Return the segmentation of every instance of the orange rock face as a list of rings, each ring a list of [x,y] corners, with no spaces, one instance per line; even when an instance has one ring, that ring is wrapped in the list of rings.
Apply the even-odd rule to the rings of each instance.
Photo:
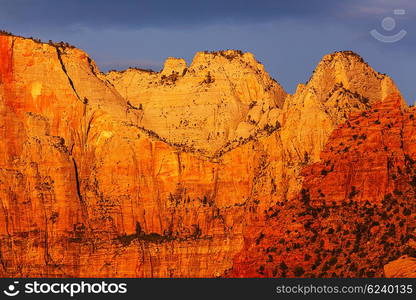
[[[391,79],[374,71],[351,52],[338,53],[325,57],[309,83],[299,88],[296,94],[288,96],[268,75],[252,55],[229,51],[213,54],[199,53],[189,67],[180,59],[168,59],[162,72],[146,74],[139,70],[102,74],[84,51],[62,44],[45,44],[14,36],[0,35],[0,275],[4,277],[207,277],[232,276],[382,276],[382,266],[404,254],[412,254],[413,168],[415,157],[412,109],[407,108],[400,96],[385,98],[387,94],[398,93]],[[189,99],[196,102],[186,108],[186,118],[180,112]],[[184,120],[194,120],[198,125],[184,125]],[[183,90],[187,91],[192,99],[183,98]],[[138,85],[136,89],[126,83],[131,81]]]

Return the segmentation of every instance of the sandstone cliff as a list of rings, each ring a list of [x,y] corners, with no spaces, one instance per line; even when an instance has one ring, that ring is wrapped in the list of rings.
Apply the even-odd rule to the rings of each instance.
[[[296,215],[305,206],[298,196],[303,185],[310,198],[309,206],[323,204],[314,170],[331,159],[341,175],[351,169],[344,157],[326,158],[340,153],[328,149],[339,141],[332,141],[338,134],[341,140],[356,133],[339,133],[352,113],[352,121],[378,109],[379,118],[401,120],[408,109],[398,94],[395,101],[382,102],[388,94],[399,93],[390,78],[374,71],[356,55],[349,52],[336,53],[325,57],[308,83],[300,86],[295,94],[288,96],[251,54],[231,50],[213,53],[198,53],[189,67],[182,59],[169,58],[160,73],[132,69],[103,75],[84,51],[64,44],[47,44],[9,35],[0,35],[0,199],[0,272],[1,276],[155,277],[273,276],[272,267],[266,266],[258,273],[263,257],[263,242],[274,246],[275,236],[285,233],[285,241],[280,245],[288,247],[300,237],[287,232],[287,226],[300,227],[305,217]],[[360,190],[357,183],[343,182],[343,188],[351,194],[353,184],[359,191],[371,191],[378,201],[395,188],[386,178],[384,159],[388,154],[379,154],[372,165],[373,176],[356,177],[357,182],[368,177]],[[398,140],[408,138],[407,154],[411,155],[412,122],[401,136],[393,127],[382,130],[392,130],[386,143],[398,148]],[[342,192],[329,177],[320,192],[333,195],[335,203],[343,203]],[[373,187],[378,171],[386,183],[380,191]],[[358,158],[368,148],[351,148]],[[354,125],[368,135],[376,129]],[[380,264],[393,259],[392,255],[380,260]],[[286,254],[282,252],[274,261],[283,260]],[[317,231],[323,230],[321,223],[314,225]],[[373,268],[376,275],[381,274],[378,266]],[[281,206],[283,211],[278,215],[275,208]],[[360,160],[356,168],[366,165]],[[301,256],[293,255],[293,262]],[[317,270],[307,273],[319,275]]]

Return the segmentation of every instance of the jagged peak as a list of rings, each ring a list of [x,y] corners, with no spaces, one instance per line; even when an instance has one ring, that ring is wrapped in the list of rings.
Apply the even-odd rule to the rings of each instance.
[[[313,75],[321,71],[325,73],[328,71],[328,68],[334,70],[337,68],[342,68],[346,71],[359,68],[363,68],[372,74],[380,80],[385,79],[386,75],[376,71],[364,60],[364,58],[355,52],[350,50],[344,50],[331,53],[324,56],[318,64],[313,73],[311,79],[315,76]]]
[[[306,84],[306,90],[317,95],[319,102],[325,102],[336,87],[342,87],[363,99],[368,99],[370,104],[380,101],[391,92],[397,91],[397,88],[391,78],[374,70],[360,55],[352,51],[339,51],[324,56],[313,72],[311,77]]]

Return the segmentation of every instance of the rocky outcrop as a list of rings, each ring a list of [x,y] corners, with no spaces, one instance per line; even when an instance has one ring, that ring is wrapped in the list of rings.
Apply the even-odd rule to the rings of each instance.
[[[384,159],[397,152],[398,161],[406,154],[413,158],[411,143],[413,134],[410,113],[400,97],[380,103],[384,96],[398,91],[389,78],[374,71],[350,51],[326,56],[310,81],[289,97],[250,54],[231,50],[212,53],[198,53],[189,67],[183,59],[169,58],[161,72],[132,69],[103,75],[85,52],[65,44],[44,44],[33,40],[2,34],[0,38],[0,175],[0,275],[16,277],[37,276],[60,277],[191,277],[304,275],[292,272],[292,263],[300,261],[303,242],[313,233],[298,234],[304,222],[309,222],[312,212],[314,232],[328,229],[333,220],[321,221],[334,204],[322,202],[321,193],[331,194],[337,206],[344,201],[345,195],[335,184],[341,180],[349,194],[356,185],[354,201],[359,205],[375,195],[371,203],[383,203],[382,193],[395,195],[394,190],[406,191],[407,186],[397,186],[387,179],[392,173],[380,167]],[[367,164],[360,158],[365,151],[377,148],[382,141],[393,147],[374,156],[374,161]],[[367,173],[348,180],[350,157],[358,161],[353,170],[366,166]],[[285,261],[288,271],[275,274],[271,264],[262,266],[263,260]],[[341,139],[356,154],[337,152]],[[320,178],[323,167],[332,168],[326,161],[330,159],[334,166],[326,179]],[[351,208],[345,207],[345,216],[340,213],[339,222],[351,217]],[[380,265],[394,259],[394,252],[379,261]],[[407,126],[397,132],[398,125],[408,117]],[[359,120],[369,126],[344,125]],[[374,133],[374,138],[360,138],[366,131]],[[321,275],[321,266],[306,274]],[[379,174],[384,183],[373,189]],[[266,242],[271,248],[266,257],[263,247]],[[339,123],[345,124],[335,131],[327,144],[328,138]],[[374,123],[377,118],[384,118],[383,125]],[[362,190],[357,183],[367,177]],[[296,252],[285,252],[293,243]],[[319,192],[320,179],[327,186]],[[394,205],[408,205],[405,198]],[[380,268],[372,266],[376,275],[380,275]],[[361,132],[352,133],[352,126]],[[274,250],[276,239],[280,246]]]

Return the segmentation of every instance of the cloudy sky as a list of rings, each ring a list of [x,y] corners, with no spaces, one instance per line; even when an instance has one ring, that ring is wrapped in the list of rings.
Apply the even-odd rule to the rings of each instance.
[[[298,83],[307,81],[316,65],[325,54],[341,50],[354,50],[379,72],[386,73],[394,79],[409,103],[413,104],[416,99],[416,53],[416,0],[293,0],[289,1],[273,0],[184,0],[159,1],[129,0],[0,0],[0,28],[20,35],[37,37],[43,40],[66,41],[88,52],[104,72],[110,69],[124,69],[132,65],[159,70],[167,56],[182,57],[191,62],[195,52],[205,50],[238,49],[253,52],[274,78],[279,81],[288,92],[293,92]],[[376,29],[382,38],[394,36],[404,30],[408,33],[399,42],[387,43],[377,40],[369,33]],[[394,9],[406,10],[400,14],[395,14]]]

